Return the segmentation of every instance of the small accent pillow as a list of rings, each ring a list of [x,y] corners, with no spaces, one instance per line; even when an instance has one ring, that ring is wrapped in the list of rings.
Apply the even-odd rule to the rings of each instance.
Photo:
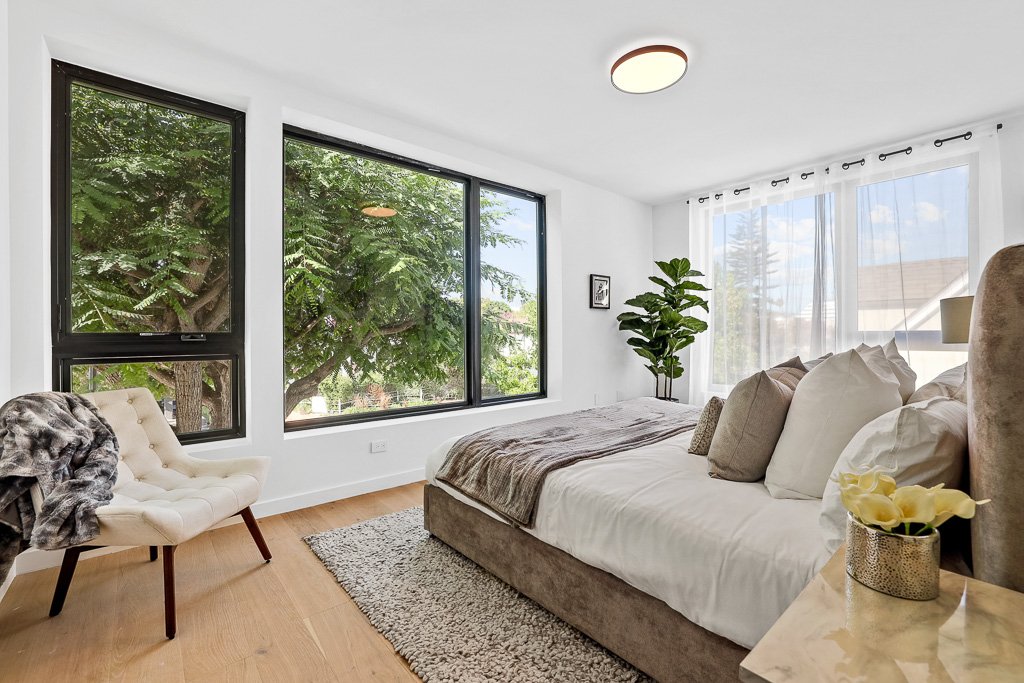
[[[798,357],[740,381],[734,388],[727,399],[708,454],[709,476],[735,481],[750,482],[763,479],[777,441],[782,431],[794,392],[799,382],[808,373]]]
[[[882,414],[899,407],[903,404],[895,377],[889,372],[884,376],[879,375],[856,350],[852,349],[831,357],[817,366],[797,385],[785,424],[767,469],[765,484],[773,498],[821,499],[832,470],[850,439],[867,423]]]
[[[877,468],[893,477],[899,486],[918,484],[927,488],[941,483],[951,488],[959,486],[967,451],[968,406],[950,397],[936,397],[924,402],[912,403],[883,414],[866,425],[853,437],[840,456],[831,474],[824,493],[819,520],[829,552],[833,552],[845,541],[846,511],[841,501],[837,479],[839,474],[847,472],[860,473]]]
[[[923,385],[912,394],[907,403],[915,403],[927,400],[938,396],[956,398],[966,403],[966,385],[965,381],[967,365],[966,363],[945,371],[929,382]]]
[[[712,397],[705,406],[695,428],[688,450],[691,454],[706,456],[711,445],[725,402],[719,397]]]

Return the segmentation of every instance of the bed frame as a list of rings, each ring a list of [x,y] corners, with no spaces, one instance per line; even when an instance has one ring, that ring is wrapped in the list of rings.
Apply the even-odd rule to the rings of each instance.
[[[424,492],[424,525],[430,533],[628,662],[661,682],[688,681],[710,682],[737,679],[740,663],[749,650],[694,624],[663,602],[633,587],[605,571],[592,567],[559,549],[456,499],[441,488],[428,484]]]
[[[427,484],[424,493],[424,525],[430,533],[642,671],[664,683],[689,680],[703,683],[738,679],[740,662],[749,651],[700,627],[654,597],[460,501],[438,487]],[[987,264],[976,294],[969,349],[968,381],[970,491],[975,498],[992,498],[971,523],[970,547],[963,550],[972,555],[976,578],[1024,592],[1024,377],[1019,348],[1024,335],[1024,244],[1002,249]]]

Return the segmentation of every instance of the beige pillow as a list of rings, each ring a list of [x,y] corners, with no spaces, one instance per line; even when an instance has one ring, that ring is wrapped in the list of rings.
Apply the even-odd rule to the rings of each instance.
[[[819,520],[829,551],[833,552],[845,541],[846,511],[841,501],[837,479],[839,474],[849,472],[859,474],[875,468],[884,471],[894,478],[899,486],[918,484],[928,488],[942,483],[951,488],[959,487],[967,452],[967,406],[952,398],[936,397],[927,401],[909,404],[884,414],[865,425],[851,440],[842,453],[831,474],[824,493]]]
[[[724,406],[724,400],[719,397],[712,397],[705,406],[696,426],[688,449],[689,453],[703,456],[707,455]]]
[[[853,349],[828,358],[806,375],[796,388],[786,421],[766,473],[765,484],[773,498],[822,498],[828,478],[842,451],[854,435],[866,424],[880,415],[903,405],[897,382],[890,372],[887,377],[881,376]]]
[[[786,416],[797,385],[807,372],[798,357],[765,371],[761,371],[737,384],[727,399],[708,455],[709,473],[711,477],[746,482],[757,481],[763,478],[786,420]]]
[[[924,401],[938,396],[949,397],[966,402],[965,387],[966,363],[945,371],[929,382],[923,385],[914,392],[907,401],[908,404]]]

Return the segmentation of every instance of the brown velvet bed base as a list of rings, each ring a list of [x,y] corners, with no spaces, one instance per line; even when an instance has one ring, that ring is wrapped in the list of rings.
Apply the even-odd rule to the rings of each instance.
[[[694,624],[659,600],[642,592],[610,574],[586,564],[557,548],[459,501],[438,487],[428,484],[424,491],[424,527],[436,537],[634,666],[661,682],[696,681],[703,683],[738,680],[740,662],[749,651]]]

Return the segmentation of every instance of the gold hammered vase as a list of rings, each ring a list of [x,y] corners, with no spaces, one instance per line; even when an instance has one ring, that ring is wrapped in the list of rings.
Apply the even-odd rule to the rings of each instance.
[[[890,533],[864,525],[852,515],[848,514],[847,530],[846,567],[848,575],[863,584],[875,590],[892,596],[914,600],[931,600],[939,596],[940,537],[937,530],[933,530],[926,536],[909,536]]]

